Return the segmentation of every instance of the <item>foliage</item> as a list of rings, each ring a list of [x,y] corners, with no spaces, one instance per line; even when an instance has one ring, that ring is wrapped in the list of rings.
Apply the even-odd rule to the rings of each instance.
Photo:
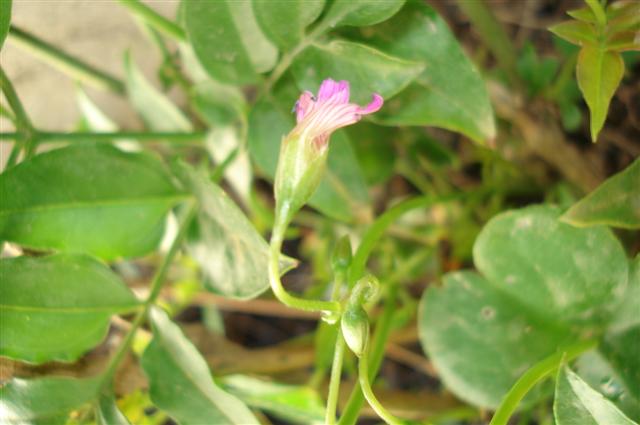
[[[640,421],[640,259],[636,231],[640,226],[640,159],[624,159],[608,179],[584,168],[585,158],[556,131],[581,131],[580,91],[591,115],[589,134],[595,143],[602,129],[612,100],[626,73],[622,52],[638,49],[639,3],[586,1],[587,7],[567,12],[573,19],[550,28],[555,35],[580,46],[579,52],[557,43],[551,57],[531,42],[517,55],[499,22],[483,2],[460,5],[480,34],[483,52],[469,54],[438,9],[418,0],[216,0],[182,0],[173,21],[138,0],[120,0],[162,55],[159,90],[127,51],[123,56],[122,81],[11,24],[11,1],[0,0],[0,41],[25,45],[78,81],[76,96],[82,119],[75,132],[50,132],[32,122],[4,69],[0,69],[1,117],[16,130],[0,137],[13,143],[0,178],[0,300],[0,355],[12,371],[0,388],[0,423],[48,424],[268,423],[270,416],[293,423],[357,423],[364,400],[387,423],[406,423],[396,415],[436,423],[475,423],[494,410],[492,424],[506,424],[514,414],[531,423],[632,424]],[[315,331],[270,348],[245,349],[224,335],[236,317],[225,309],[319,321]],[[386,354],[432,375],[451,395],[433,389],[416,394],[418,410],[402,397],[382,397],[394,380],[375,381]],[[343,91],[348,80],[353,104],[364,105],[382,95],[385,105],[377,112],[342,101],[305,123],[301,92],[315,92],[330,80]],[[93,102],[89,85],[126,98],[139,117],[143,131],[123,131]],[[352,127],[314,135],[312,125],[355,106]],[[294,295],[283,275],[302,263],[296,274],[307,290]],[[413,334],[427,357],[400,346],[402,335]],[[557,109],[555,116],[535,120],[536,112]],[[180,91],[186,101],[178,106],[168,91]],[[135,369],[141,382],[122,377]],[[198,310],[196,324],[183,319]],[[319,108],[321,95],[306,100]]]

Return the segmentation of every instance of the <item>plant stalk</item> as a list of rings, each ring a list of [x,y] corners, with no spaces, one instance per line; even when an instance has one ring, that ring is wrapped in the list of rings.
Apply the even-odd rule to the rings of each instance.
[[[76,79],[100,89],[113,91],[120,94],[125,94],[125,86],[123,82],[107,73],[98,69],[63,51],[56,47],[17,27],[12,25],[10,29],[10,37],[12,41],[56,68]]]
[[[590,340],[577,343],[542,360],[533,366],[519,378],[504,398],[495,413],[489,425],[507,425],[511,417],[517,408],[520,402],[535,385],[558,369],[562,363],[571,361],[587,351],[596,347],[598,342],[595,340]]]
[[[202,131],[188,132],[134,132],[128,131],[97,133],[89,132],[75,132],[71,133],[59,132],[40,132],[36,132],[38,143],[54,142],[85,143],[89,142],[110,143],[118,139],[133,139],[140,142],[162,142],[192,144],[201,144],[201,140],[206,136],[206,132]],[[9,132],[7,133],[0,133],[0,141],[23,140],[29,136],[22,132]]]
[[[152,27],[178,41],[183,42],[187,40],[187,36],[184,30],[180,26],[166,18],[148,6],[137,0],[119,0],[121,4],[127,8],[131,13],[139,18]]]

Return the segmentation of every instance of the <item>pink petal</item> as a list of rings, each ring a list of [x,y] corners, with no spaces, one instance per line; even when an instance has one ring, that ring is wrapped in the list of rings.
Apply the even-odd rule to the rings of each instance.
[[[296,115],[296,121],[299,122],[303,119],[306,114],[308,114],[313,107],[314,103],[314,98],[312,93],[308,91],[304,91],[296,103],[294,108]]]
[[[339,88],[339,84],[334,81],[335,80],[328,78],[330,79],[326,79],[322,82],[318,92],[318,96],[317,101],[323,101],[328,100]]]
[[[372,96],[372,100],[369,104],[364,107],[360,107],[359,109],[359,113],[363,115],[369,114],[373,113],[377,111],[382,107],[383,103],[383,97],[376,93],[375,92]]]

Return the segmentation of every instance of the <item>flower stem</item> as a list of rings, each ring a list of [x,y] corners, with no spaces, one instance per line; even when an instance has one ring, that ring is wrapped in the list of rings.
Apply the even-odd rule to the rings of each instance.
[[[22,139],[25,156],[31,156],[35,151],[35,146],[37,142],[36,131],[19,98],[13,85],[0,65],[0,88],[4,94],[13,112],[15,119],[15,124],[17,128],[25,137]],[[7,165],[12,166],[17,160],[19,153],[19,148],[17,145],[13,148]]]
[[[179,230],[160,266],[157,270],[151,284],[150,294],[145,301],[142,308],[135,317],[123,341],[114,355],[110,360],[108,365],[102,377],[101,385],[102,389],[112,380],[118,367],[131,345],[136,332],[145,320],[149,310],[155,302],[161,291],[169,267],[178,250],[190,224],[196,213],[197,209],[197,205],[194,201],[190,201],[182,215],[179,225]]]
[[[328,396],[327,398],[326,417],[325,424],[332,425],[336,424],[336,412],[342,373],[342,367],[344,355],[345,342],[341,332],[338,327],[333,362],[331,372]]]
[[[276,221],[276,225],[274,226],[270,244],[269,279],[272,290],[275,296],[284,304],[290,307],[308,311],[318,311],[335,313],[339,313],[341,309],[340,303],[336,301],[331,301],[313,300],[296,297],[289,294],[284,288],[280,279],[280,266],[279,268],[280,253],[286,228],[286,223],[282,221]]]
[[[393,416],[378,400],[375,396],[370,385],[369,378],[368,355],[366,352],[358,359],[358,371],[360,386],[365,397],[369,404],[380,417],[387,423],[391,425],[401,425],[405,422]]]
[[[510,418],[517,408],[520,402],[533,387],[536,384],[554,372],[564,362],[570,361],[587,351],[591,350],[597,346],[597,340],[590,340],[577,343],[542,360],[533,366],[519,378],[503,399],[491,420],[490,425],[507,425]]]
[[[11,40],[55,67],[61,71],[77,79],[100,89],[105,89],[114,91],[121,94],[125,93],[125,86],[123,82],[112,76],[62,51],[57,47],[50,44],[38,38],[31,34],[12,25],[10,31]]]
[[[178,41],[186,41],[187,37],[185,31],[180,26],[161,15],[154,10],[138,0],[119,0],[121,4],[127,8],[134,15],[142,19],[146,23],[157,30],[169,36]]]
[[[87,142],[110,143],[118,139],[134,139],[140,142],[165,142],[187,144],[200,144],[206,135],[204,131],[188,132],[131,132],[127,131],[100,133],[84,132],[75,132],[71,133],[59,132],[44,132],[36,131],[38,143],[53,142],[85,143]],[[20,132],[0,133],[0,141],[19,140],[23,140],[29,136],[21,131]]]

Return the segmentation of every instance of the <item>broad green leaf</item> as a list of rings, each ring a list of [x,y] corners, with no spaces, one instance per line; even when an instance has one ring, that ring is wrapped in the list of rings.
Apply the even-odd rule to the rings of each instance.
[[[0,238],[33,248],[80,252],[86,252],[105,259],[140,256],[154,250],[162,239],[166,212],[186,196],[180,193],[158,160],[147,154],[122,152],[111,146],[76,145],[40,154],[9,169],[0,175]]]
[[[599,225],[605,225],[633,229],[640,228],[640,158],[636,160],[624,170],[608,179],[592,192],[575,204],[562,216],[562,220],[572,225],[581,227]]]
[[[591,117],[590,125],[592,141],[596,143],[597,137],[605,122],[610,102],[624,74],[624,64],[622,58],[618,52],[606,51],[596,45],[584,45],[580,51],[578,58],[576,71],[578,84],[590,111]]]
[[[556,391],[554,403],[554,415],[557,425],[638,425],[624,415],[616,406],[584,382],[580,377],[565,366],[559,370],[556,385]]]
[[[10,25],[11,20],[11,16],[12,0],[2,0],[0,3],[0,49],[1,49],[8,33]]]
[[[325,0],[253,0],[253,8],[257,20],[265,34],[278,46],[287,49],[294,46],[300,42],[304,36],[305,28],[316,20],[324,8]]]
[[[150,320],[153,331],[153,339],[143,354],[141,364],[149,380],[151,398],[154,404],[165,411],[181,425],[224,424],[237,424],[246,425],[259,423],[248,408],[237,398],[218,387],[213,380],[209,369],[204,359],[191,342],[186,338],[177,325],[173,323],[163,311],[155,307],[150,310]]]
[[[241,399],[251,407],[264,410],[282,419],[301,424],[323,424],[325,411],[323,403],[317,392],[308,387],[287,385],[258,379],[242,375],[234,375],[223,378],[223,385],[227,390]]]
[[[268,262],[269,256],[267,244],[236,204],[216,185],[205,176],[186,166],[182,166],[181,170],[185,184],[198,200],[200,206],[196,221],[197,229],[191,237],[188,246],[190,254],[199,264],[204,275],[206,288],[230,298],[245,299],[254,298],[269,287],[268,274]]]
[[[386,20],[398,12],[405,2],[405,0],[335,0],[332,4],[324,20],[331,23],[331,26],[342,26],[346,25],[353,26],[363,26],[372,25]]]
[[[391,56],[363,44],[338,40],[325,44],[314,44],[306,48],[295,60],[292,66],[292,70],[299,88],[303,90],[315,90],[325,78],[350,81],[352,99],[362,104],[370,102],[372,93],[377,92],[386,99],[391,97],[407,86],[425,67],[420,63],[406,60]]]
[[[462,133],[481,145],[495,138],[495,127],[493,111],[485,84],[479,72],[469,59],[443,19],[429,6],[420,2],[409,2],[394,18],[375,27],[362,31],[362,40],[394,56],[426,64],[425,68],[415,81],[393,99],[389,100],[380,112],[372,116],[373,120],[390,126],[423,125],[430,125]]]
[[[49,377],[29,380],[14,378],[0,389],[0,422],[4,424],[64,425],[70,412],[92,401],[97,395],[100,378],[77,379],[62,377]]]
[[[370,207],[366,183],[348,137],[342,131],[338,131],[331,138],[327,170],[318,188],[310,201],[310,205],[328,216],[341,221],[352,221],[358,216],[368,214]],[[253,160],[258,166],[270,179],[274,179],[278,159],[281,140],[295,125],[294,117],[290,112],[290,107],[284,108],[281,104],[265,100],[257,104],[251,112],[249,119],[249,151]],[[297,91],[291,97],[291,104],[295,103]]]
[[[576,229],[557,220],[560,211],[553,207],[535,206],[501,214],[490,221],[481,232],[474,245],[474,262],[481,273],[459,272],[446,275],[442,288],[429,288],[422,297],[418,324],[421,342],[446,386],[459,397],[478,406],[495,408],[517,379],[535,363],[589,334],[602,333],[620,304],[627,286],[628,266],[624,251],[610,231],[605,228]]]
[[[634,326],[640,326],[640,316],[638,313],[638,305],[640,305],[640,255],[636,255],[635,259],[630,261],[629,268],[629,284],[623,296],[623,300],[622,304],[617,311],[613,320],[608,329],[608,333],[617,333]]]
[[[396,156],[393,140],[396,135],[394,129],[383,127],[366,122],[362,122],[357,125],[348,127],[345,131],[352,142],[352,146],[363,174],[368,184],[373,185],[383,183],[393,175]]]
[[[631,394],[636,400],[640,400],[640,324],[614,334],[606,335],[601,345],[600,350],[617,372]],[[640,304],[636,304],[637,308]]]
[[[96,404],[95,411],[96,421],[98,425],[131,425],[129,421],[117,407],[113,394],[102,394]]]
[[[33,363],[40,363],[53,360],[72,361],[102,341],[108,330],[110,318],[113,314],[130,311],[138,306],[138,301],[119,278],[105,266],[88,256],[79,255],[58,254],[44,257],[22,257],[0,260],[0,303],[0,355]]]
[[[586,22],[570,20],[550,27],[549,30],[556,35],[570,42],[578,45],[591,44],[597,43],[597,33],[594,25]]]
[[[547,206],[533,206],[527,208],[506,212],[495,217],[483,228],[474,245],[473,255],[476,268],[492,283],[499,286],[501,291],[528,308],[539,313],[543,317],[555,318],[554,321],[583,325],[602,327],[617,309],[628,284],[628,261],[622,246],[609,229],[602,227],[579,229],[558,221],[560,209]]]
[[[255,18],[251,2],[247,1],[220,0],[216,1],[183,0],[185,25],[192,47],[201,64],[212,77],[221,81],[233,83],[252,83],[257,81],[259,74],[270,70],[275,64],[277,60],[277,49],[263,34]]]
[[[144,76],[132,60],[129,54],[126,54],[124,59],[126,74],[127,92],[132,104],[149,128],[156,131],[176,132],[192,130],[192,125],[179,109],[164,95],[157,90]]]
[[[458,397],[474,405],[490,408],[495,408],[520,376],[534,364],[554,352],[557,348],[576,340],[571,332],[553,321],[547,321],[524,309],[522,305],[507,296],[479,274],[469,271],[450,273],[444,276],[442,288],[430,288],[425,292],[421,301],[418,323],[421,344],[445,385]],[[539,398],[541,387],[532,390],[531,397]]]
[[[252,182],[252,171],[249,156],[244,143],[240,139],[237,128],[230,126],[218,125],[210,130],[206,138],[205,145],[208,152],[219,167],[224,164],[224,177],[234,191],[246,205],[249,201]]]

